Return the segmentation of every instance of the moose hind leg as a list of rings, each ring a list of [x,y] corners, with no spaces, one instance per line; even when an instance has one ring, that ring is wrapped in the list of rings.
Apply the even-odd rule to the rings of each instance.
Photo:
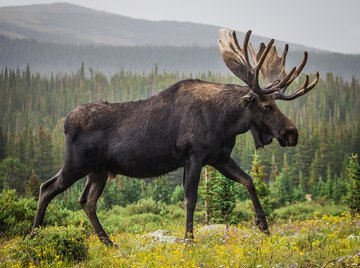
[[[85,212],[101,242],[107,245],[113,245],[113,243],[108,236],[102,226],[97,216],[96,211],[96,205],[98,200],[101,195],[106,184],[107,178],[107,173],[90,173],[87,178],[86,184],[84,188],[83,192],[79,200],[81,206]]]
[[[62,168],[56,175],[42,184],[41,183],[38,204],[37,211],[31,232],[29,236],[34,236],[34,230],[43,223],[45,213],[48,205],[53,198],[67,189],[76,181],[82,177],[81,175],[77,176],[71,175],[66,174]]]

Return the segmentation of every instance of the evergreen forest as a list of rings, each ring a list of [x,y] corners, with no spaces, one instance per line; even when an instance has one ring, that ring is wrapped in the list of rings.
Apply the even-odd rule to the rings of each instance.
[[[1,107],[0,112],[0,189],[12,188],[22,195],[28,194],[36,196],[39,183],[51,177],[61,168],[64,154],[64,140],[63,125],[65,116],[79,104],[98,101],[121,102],[146,98],[182,79],[195,78],[211,81],[229,83],[239,83],[238,79],[233,76],[207,72],[195,76],[159,71],[156,65],[150,72],[140,74],[122,70],[108,77],[102,73],[82,64],[77,71],[72,73],[45,75],[31,72],[29,64],[24,70],[3,69],[0,74]],[[269,185],[276,188],[279,205],[305,199],[305,194],[311,194],[313,198],[339,202],[347,195],[346,168],[349,156],[360,153],[360,126],[358,118],[360,111],[360,82],[356,79],[345,81],[329,73],[323,76],[316,88],[304,96],[293,101],[278,101],[279,108],[293,121],[300,131],[299,144],[294,148],[282,148],[275,141],[264,149],[259,149],[257,153],[266,174],[263,179]],[[252,167],[255,149],[251,135],[247,133],[238,137],[233,156],[243,169],[250,172]],[[181,172],[175,172],[164,176],[172,190],[182,183]],[[136,201],[140,197],[122,201],[123,205]],[[110,206],[117,203],[104,195]],[[149,178],[140,183],[148,184],[155,182]],[[300,78],[292,87],[301,83]],[[117,187],[121,187],[122,182],[117,182]],[[247,198],[246,194],[241,198]]]

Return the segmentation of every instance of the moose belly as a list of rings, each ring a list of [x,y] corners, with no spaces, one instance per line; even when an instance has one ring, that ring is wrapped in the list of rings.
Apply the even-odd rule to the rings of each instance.
[[[159,176],[174,170],[178,168],[182,165],[181,159],[175,151],[171,151],[167,153],[159,148],[146,151],[144,147],[143,150],[136,150],[132,149],[119,151],[118,153],[111,153],[109,158],[107,162],[108,164],[107,169],[111,172],[116,174],[120,174],[131,177],[143,178]]]

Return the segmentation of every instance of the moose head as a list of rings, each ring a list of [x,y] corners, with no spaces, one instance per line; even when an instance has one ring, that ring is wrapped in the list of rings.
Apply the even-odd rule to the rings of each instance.
[[[235,31],[224,29],[220,30],[219,48],[223,59],[228,68],[238,77],[247,84],[250,90],[250,92],[241,98],[248,103],[250,116],[254,119],[251,121],[250,130],[253,136],[256,148],[262,147],[272,142],[272,140],[275,136],[281,146],[296,146],[298,139],[298,131],[292,122],[280,111],[275,102],[277,100],[293,100],[305,94],[315,87],[319,79],[319,73],[317,73],[313,82],[309,83],[309,76],[306,75],[305,80],[300,88],[296,90],[293,94],[285,95],[285,93],[290,84],[297,78],[303,69],[307,61],[308,55],[305,50],[303,59],[299,65],[293,68],[287,73],[285,69],[286,56],[288,51],[288,45],[286,45],[281,56],[279,58],[273,38],[266,47],[264,43],[260,43],[260,47],[257,52],[249,42],[251,31],[246,32],[243,44],[243,48],[240,47],[237,40]],[[268,84],[262,87],[259,82],[259,74]],[[249,53],[250,53],[253,66],[251,63]]]

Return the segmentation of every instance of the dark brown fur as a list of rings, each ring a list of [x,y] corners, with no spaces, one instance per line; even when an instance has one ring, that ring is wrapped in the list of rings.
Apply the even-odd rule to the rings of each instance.
[[[79,201],[86,213],[100,239],[105,243],[112,244],[97,218],[95,208],[98,199],[102,192],[109,174],[119,174],[140,178],[159,176],[184,166],[184,185],[187,213],[185,238],[193,238],[193,214],[195,209],[200,173],[203,166],[210,165],[214,167],[227,177],[241,183],[247,188],[254,205],[258,223],[263,231],[268,232],[267,224],[251,178],[237,166],[230,156],[235,143],[236,136],[251,129],[256,147],[262,147],[271,142],[273,137],[277,138],[281,145],[294,146],[297,142],[297,131],[291,122],[278,109],[272,96],[257,96],[247,87],[206,82],[198,80],[186,80],[177,83],[149,99],[132,102],[118,103],[93,103],[80,106],[68,115],[65,122],[66,144],[65,162],[58,174],[41,185],[38,209],[32,231],[42,223],[47,205],[58,194],[65,190],[82,177],[88,176],[86,185]]]

